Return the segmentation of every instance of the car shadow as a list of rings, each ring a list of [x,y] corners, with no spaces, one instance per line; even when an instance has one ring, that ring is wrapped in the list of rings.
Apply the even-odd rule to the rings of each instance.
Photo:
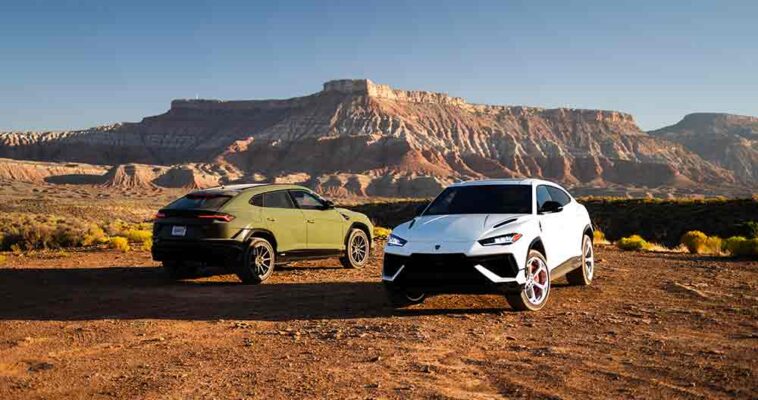
[[[195,280],[175,282],[168,281],[159,267],[108,267],[104,268],[51,268],[0,269],[0,320],[39,320],[62,321],[112,319],[159,319],[208,320],[231,319],[277,321],[312,319],[340,319],[451,314],[494,314],[509,308],[443,309],[418,308],[398,310],[388,306],[381,282],[266,283],[258,285],[246,285],[234,282]]]

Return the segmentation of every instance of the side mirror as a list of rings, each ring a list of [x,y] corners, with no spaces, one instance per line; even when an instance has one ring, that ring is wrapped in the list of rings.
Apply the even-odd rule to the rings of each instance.
[[[427,208],[428,204],[423,204],[418,206],[417,205],[415,212],[415,216],[417,216],[421,215],[426,208]]]
[[[540,214],[549,213],[554,213],[562,211],[563,208],[561,204],[555,201],[546,201],[538,211]]]
[[[334,201],[326,199],[323,204],[323,209],[325,210],[334,209],[335,207]]]

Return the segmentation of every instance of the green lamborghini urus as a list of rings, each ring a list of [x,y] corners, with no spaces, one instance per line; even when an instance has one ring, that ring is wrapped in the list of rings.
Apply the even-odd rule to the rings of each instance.
[[[294,260],[333,257],[339,257],[341,264],[348,268],[359,268],[367,263],[371,250],[373,226],[365,215],[341,208],[335,208],[332,202],[301,186],[274,184],[224,186],[192,192],[174,201],[157,213],[154,220],[152,256],[154,260],[161,261],[167,274],[174,279],[191,277],[198,263],[223,266],[233,271],[243,283],[261,283],[270,277],[276,265]]]

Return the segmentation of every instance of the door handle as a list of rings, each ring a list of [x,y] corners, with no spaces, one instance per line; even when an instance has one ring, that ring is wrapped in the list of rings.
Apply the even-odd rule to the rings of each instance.
[[[265,219],[268,221],[274,222],[275,220],[276,219],[272,218],[269,217]]]
[[[305,221],[308,223],[312,223],[311,224],[315,223],[315,220],[312,220],[310,219]]]

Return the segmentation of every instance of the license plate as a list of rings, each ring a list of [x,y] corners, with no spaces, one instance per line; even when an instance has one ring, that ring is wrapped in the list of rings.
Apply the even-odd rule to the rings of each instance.
[[[172,236],[185,236],[186,232],[186,227],[184,226],[173,226],[172,229]]]

